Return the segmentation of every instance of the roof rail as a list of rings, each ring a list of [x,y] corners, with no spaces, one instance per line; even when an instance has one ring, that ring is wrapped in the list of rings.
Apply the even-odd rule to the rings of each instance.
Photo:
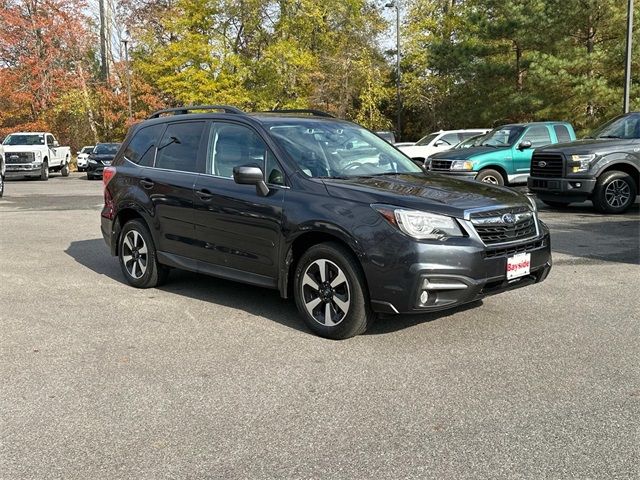
[[[315,116],[330,118],[335,118],[334,116],[326,112],[318,110],[312,109],[278,109],[265,112],[263,113],[275,113],[296,114],[294,113],[309,114]]]
[[[244,112],[236,107],[223,105],[195,105],[193,106],[187,106],[165,109],[157,111],[151,114],[147,119],[151,119],[158,118],[163,115],[176,115],[187,114],[190,112],[202,110],[218,110],[230,114],[244,114]]]

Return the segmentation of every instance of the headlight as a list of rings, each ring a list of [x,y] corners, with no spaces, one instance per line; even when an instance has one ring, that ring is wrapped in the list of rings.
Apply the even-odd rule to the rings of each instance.
[[[88,159],[88,161],[87,159],[88,163],[95,164],[97,164],[96,160],[92,159]]]
[[[586,154],[584,155],[571,155],[572,165],[572,173],[586,172],[589,169],[591,161],[595,160],[596,154]]]
[[[41,160],[42,156],[42,152],[40,151],[35,151],[34,158],[37,160]]]
[[[451,166],[451,170],[463,170],[468,171],[473,170],[473,163],[469,161],[457,160],[456,160],[452,162]]]
[[[458,224],[454,218],[450,217],[416,210],[410,210],[379,205],[372,205],[386,220],[407,235],[418,240],[432,239],[441,240],[450,237],[461,237],[463,234]]]

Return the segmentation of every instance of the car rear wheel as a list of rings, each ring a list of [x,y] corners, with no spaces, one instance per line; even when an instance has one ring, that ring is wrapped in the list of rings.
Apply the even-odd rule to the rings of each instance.
[[[128,283],[137,288],[152,288],[160,285],[166,281],[169,269],[158,263],[156,251],[151,235],[142,221],[138,220],[131,220],[125,224],[120,234],[118,251],[121,269]]]
[[[40,180],[45,181],[49,180],[49,171],[48,162],[44,161],[41,168]]]
[[[594,206],[599,212],[615,214],[622,213],[631,207],[635,201],[637,194],[637,187],[632,177],[627,173],[620,171],[611,171],[603,174],[598,178],[594,191],[593,200]]]
[[[346,339],[365,332],[375,319],[375,315],[370,306],[364,278],[359,266],[352,253],[338,243],[322,243],[312,247],[302,255],[296,268],[294,284],[296,304],[307,326],[317,335],[332,339]]]
[[[476,177],[476,180],[485,183],[489,183],[489,184],[502,186],[505,185],[505,180],[501,173],[495,170],[491,169],[482,169]]]

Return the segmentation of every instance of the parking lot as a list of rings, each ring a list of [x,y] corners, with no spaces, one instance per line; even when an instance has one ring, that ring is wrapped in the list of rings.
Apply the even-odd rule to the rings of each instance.
[[[594,213],[587,202],[560,212],[541,208],[541,218],[551,227],[554,268],[545,283],[488,298],[461,310],[439,314],[382,318],[367,334],[339,343],[312,335],[300,321],[293,301],[281,300],[277,292],[173,270],[166,287],[137,291],[124,283],[117,260],[109,255],[99,231],[102,182],[88,182],[83,174],[53,177],[48,181],[11,181],[0,205],[0,479],[66,478],[636,478],[640,475],[640,205],[623,216],[604,216]]]

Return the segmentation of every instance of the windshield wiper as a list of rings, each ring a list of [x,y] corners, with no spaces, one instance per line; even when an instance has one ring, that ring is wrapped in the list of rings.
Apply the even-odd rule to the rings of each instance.
[[[619,139],[623,138],[621,136],[613,135],[602,135],[597,138],[615,139]]]

